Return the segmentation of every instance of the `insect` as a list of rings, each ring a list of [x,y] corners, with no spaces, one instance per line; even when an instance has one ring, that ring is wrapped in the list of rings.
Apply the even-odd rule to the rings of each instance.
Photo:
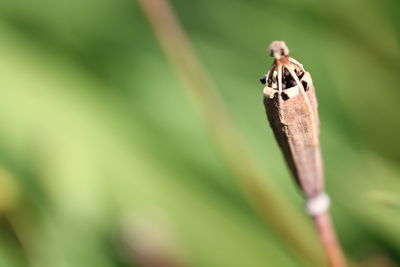
[[[263,90],[265,108],[270,125],[273,130],[276,139],[285,157],[287,163],[292,173],[300,187],[308,199],[319,198],[323,192],[323,171],[321,154],[319,140],[319,121],[317,109],[317,102],[315,94],[315,90],[310,73],[305,70],[302,64],[288,55],[289,51],[286,45],[283,41],[276,41],[271,43],[268,51],[275,59],[271,67],[268,71],[260,80],[265,86]]]

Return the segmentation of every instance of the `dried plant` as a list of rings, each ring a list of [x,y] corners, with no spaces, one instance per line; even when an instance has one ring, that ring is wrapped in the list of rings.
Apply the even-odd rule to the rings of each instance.
[[[174,13],[173,9],[167,0],[139,0],[138,2],[149,21],[160,44],[172,67],[186,86],[185,86],[206,126],[210,136],[223,159],[236,178],[240,187],[244,191],[250,202],[263,218],[269,224],[285,243],[288,247],[300,260],[313,266],[321,266],[324,260],[319,253],[319,249],[314,245],[317,241],[313,236],[309,236],[308,225],[293,206],[286,199],[272,179],[267,176],[264,170],[259,168],[258,161],[250,150],[229,112],[223,102],[210,78],[197,56],[186,34]],[[292,222],[296,221],[296,228]]]
[[[268,119],[271,127],[292,173],[306,198],[306,210],[313,218],[328,258],[331,267],[345,267],[345,261],[338,243],[328,214],[329,198],[323,189],[324,179],[322,161],[319,140],[319,121],[315,91],[310,73],[305,71],[302,64],[288,56],[289,51],[284,41],[274,41],[269,48],[269,54],[275,58],[274,63],[267,73],[260,80],[264,85],[264,103]]]

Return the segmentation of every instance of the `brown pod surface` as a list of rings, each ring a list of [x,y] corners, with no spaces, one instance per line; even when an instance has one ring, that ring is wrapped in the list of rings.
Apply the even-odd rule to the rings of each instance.
[[[316,196],[323,191],[323,172],[321,154],[319,142],[319,121],[317,109],[317,100],[315,94],[315,89],[310,74],[305,71],[301,78],[296,77],[300,83],[295,86],[299,90],[298,94],[292,97],[288,97],[285,92],[287,90],[276,90],[273,97],[264,94],[264,103],[268,119],[273,130],[275,137],[279,144],[289,167],[297,182],[306,196],[309,198]],[[274,63],[279,67],[279,62]]]

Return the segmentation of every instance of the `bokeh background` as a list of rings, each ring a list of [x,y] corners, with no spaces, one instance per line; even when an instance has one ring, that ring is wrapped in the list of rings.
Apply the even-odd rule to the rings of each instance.
[[[295,58],[312,74],[320,106],[322,144],[326,173],[326,185],[332,201],[332,217],[345,252],[352,266],[399,266],[400,258],[400,100],[399,2],[395,0],[277,1],[254,0],[250,1],[120,0],[1,0],[0,8],[0,267],[36,267],[187,266],[233,267],[282,266],[326,266],[311,220],[303,212],[303,200],[286,167],[266,120],[262,103],[262,85],[257,81],[273,62],[265,51],[272,40],[285,40]],[[177,20],[173,24],[166,14],[175,14]]]

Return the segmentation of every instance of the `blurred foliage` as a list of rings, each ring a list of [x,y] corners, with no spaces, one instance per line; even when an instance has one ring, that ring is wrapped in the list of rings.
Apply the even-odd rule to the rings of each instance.
[[[204,125],[164,56],[142,11],[134,0],[33,0],[1,0],[0,5],[0,163],[0,266],[10,267],[29,266],[144,266],[146,259],[140,258],[142,248],[161,257],[175,257],[189,266],[307,266],[292,253],[270,225],[266,224],[252,207],[210,139]],[[275,1],[198,1],[170,0],[194,47],[251,149],[263,165],[258,166],[279,185],[288,202],[303,210],[303,201],[288,172],[266,121],[258,77],[264,73],[272,61],[266,54],[267,45],[273,40],[285,40],[296,58],[312,73],[320,104],[321,130],[328,191],[332,198],[332,215],[347,256],[363,266],[395,266],[400,260],[400,147],[398,139],[400,135],[399,104],[400,63],[399,38],[400,34],[399,5],[397,0]]]

